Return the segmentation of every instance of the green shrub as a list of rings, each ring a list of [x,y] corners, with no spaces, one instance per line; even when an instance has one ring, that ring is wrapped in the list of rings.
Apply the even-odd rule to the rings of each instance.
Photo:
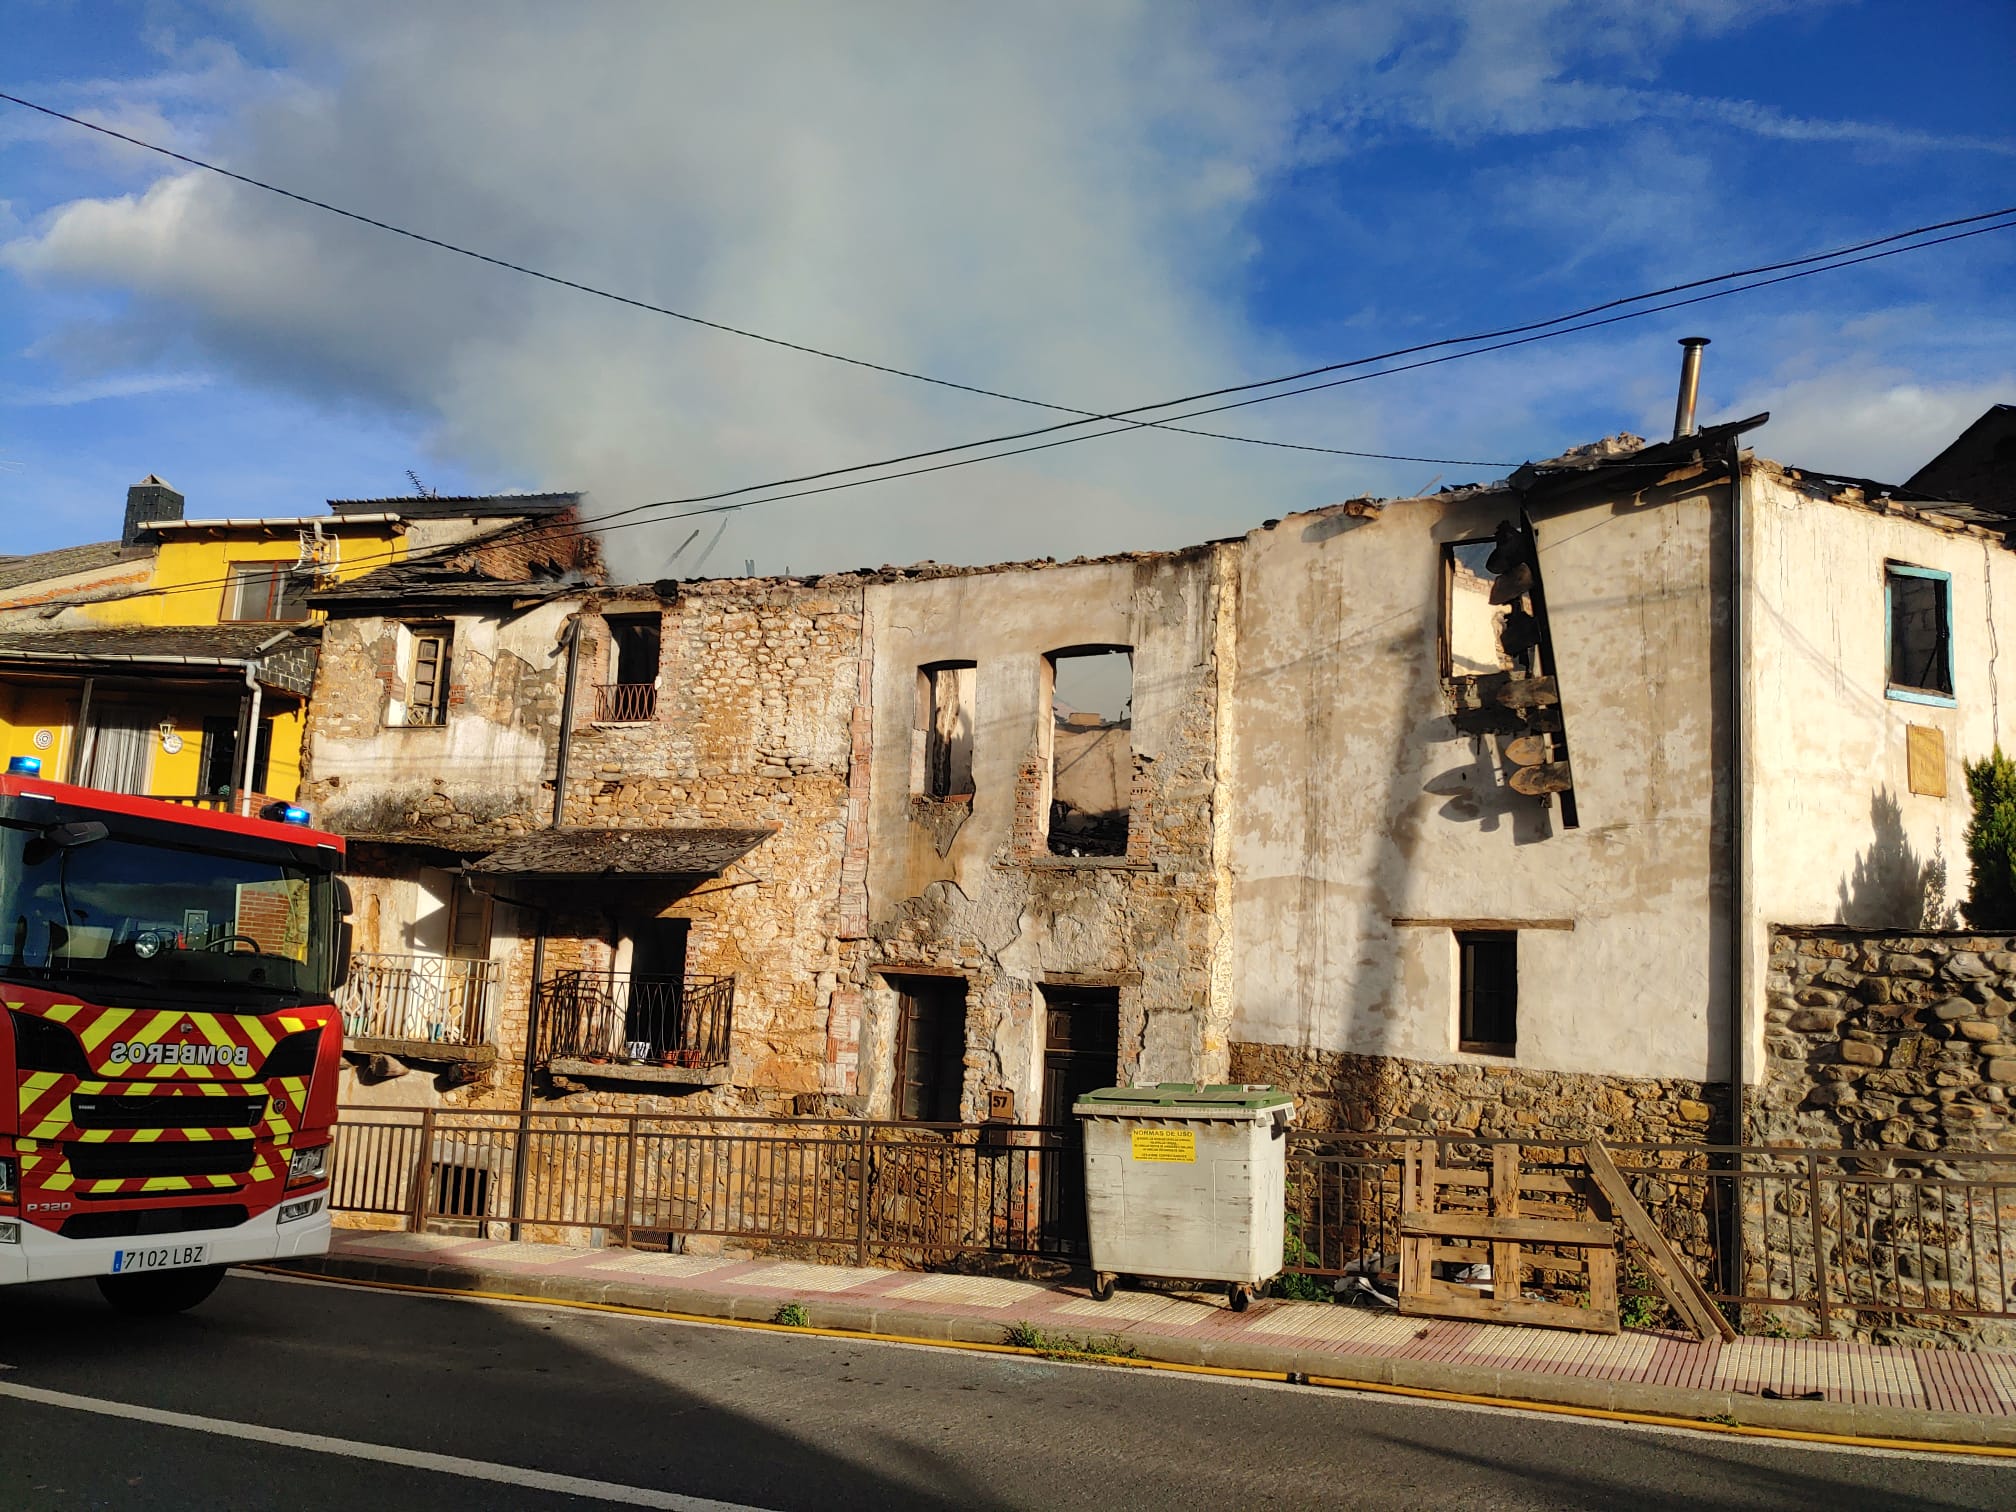
[[[1998,744],[1988,758],[1963,765],[1974,811],[1965,835],[1970,864],[1970,891],[1962,910],[1969,927],[1978,930],[2016,930],[2016,762],[2002,753]]]
[[[809,1315],[803,1305],[794,1301],[782,1305],[773,1316],[771,1321],[778,1325],[797,1328],[810,1327]]]

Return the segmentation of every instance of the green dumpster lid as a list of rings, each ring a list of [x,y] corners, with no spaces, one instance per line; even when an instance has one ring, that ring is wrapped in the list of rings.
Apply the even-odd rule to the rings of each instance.
[[[1220,1084],[1200,1085],[1192,1083],[1166,1082],[1147,1086],[1101,1088],[1083,1093],[1076,1099],[1079,1104],[1101,1104],[1116,1107],[1166,1107],[1267,1108],[1293,1103],[1292,1096],[1269,1085],[1259,1084]]]

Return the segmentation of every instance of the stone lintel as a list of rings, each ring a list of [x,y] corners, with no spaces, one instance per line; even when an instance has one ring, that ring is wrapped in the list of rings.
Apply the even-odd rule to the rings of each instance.
[[[576,1058],[556,1058],[546,1065],[552,1075],[581,1079],[698,1087],[712,1087],[728,1085],[731,1079],[728,1065],[685,1067],[641,1063],[593,1062]]]
[[[498,1053],[494,1045],[461,1045],[421,1039],[374,1036],[352,1036],[345,1039],[343,1047],[345,1053],[357,1055],[390,1055],[400,1060],[428,1063],[489,1065],[496,1061]]]

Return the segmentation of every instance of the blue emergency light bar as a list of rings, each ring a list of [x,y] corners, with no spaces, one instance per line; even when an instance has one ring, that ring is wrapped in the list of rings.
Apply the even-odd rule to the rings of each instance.
[[[259,817],[269,821],[304,826],[311,825],[311,814],[306,808],[275,801],[265,805],[259,812]]]
[[[29,756],[14,756],[8,762],[7,771],[9,775],[25,775],[32,776],[40,774],[42,765],[40,758]]]

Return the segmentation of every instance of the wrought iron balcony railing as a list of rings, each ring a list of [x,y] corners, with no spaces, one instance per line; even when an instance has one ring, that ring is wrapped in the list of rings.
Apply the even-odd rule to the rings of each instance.
[[[347,1038],[374,1037],[474,1047],[488,1042],[492,1004],[497,992],[498,968],[492,961],[448,959],[422,955],[361,952],[353,954],[349,979],[336,995]]]
[[[596,723],[645,723],[655,719],[657,689],[655,683],[613,683],[594,685],[595,712],[593,718]]]
[[[538,984],[536,1056],[541,1064],[568,1059],[694,1067],[720,1066],[729,1063],[735,978],[731,976],[658,976],[586,971],[561,971]]]

